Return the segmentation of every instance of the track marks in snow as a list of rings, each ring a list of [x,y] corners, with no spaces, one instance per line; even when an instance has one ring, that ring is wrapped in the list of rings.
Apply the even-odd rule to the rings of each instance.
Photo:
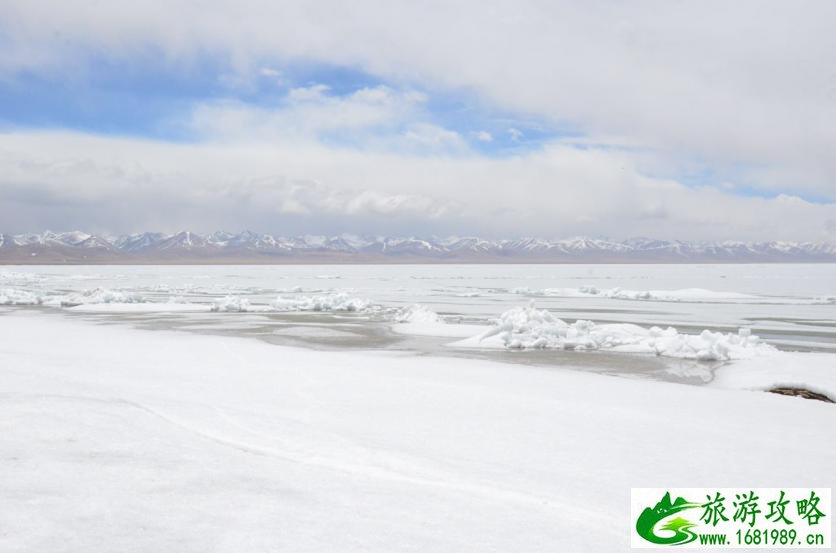
[[[327,452],[286,441],[280,444],[282,438],[243,425],[221,409],[201,404],[183,404],[189,411],[201,413],[201,423],[197,424],[145,403],[129,399],[63,394],[41,394],[37,395],[7,394],[0,397],[3,402],[62,401],[95,404],[124,408],[147,415],[177,430],[203,441],[244,454],[271,458],[281,462],[298,464],[338,473],[373,479],[378,479],[450,493],[473,495],[500,503],[509,502],[530,508],[549,511],[577,525],[592,526],[599,512],[583,508],[554,497],[529,490],[501,488],[486,482],[474,480],[467,475],[443,469],[431,460],[358,445],[342,439],[341,449]],[[242,432],[263,443],[258,443],[241,437]],[[231,436],[233,426],[239,435]],[[364,459],[354,463],[345,459]]]

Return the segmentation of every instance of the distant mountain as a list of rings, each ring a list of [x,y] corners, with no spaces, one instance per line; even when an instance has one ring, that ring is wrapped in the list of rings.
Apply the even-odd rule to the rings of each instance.
[[[345,263],[432,263],[436,262],[487,263],[651,263],[836,262],[836,244],[821,242],[691,242],[633,238],[621,241],[583,237],[555,240],[532,238],[491,240],[477,237],[392,237],[351,235],[279,237],[247,231],[236,234],[220,231],[207,235],[184,231],[174,234],[147,232],[111,238],[78,231],[73,232],[10,235],[0,233],[0,264],[97,263]]]

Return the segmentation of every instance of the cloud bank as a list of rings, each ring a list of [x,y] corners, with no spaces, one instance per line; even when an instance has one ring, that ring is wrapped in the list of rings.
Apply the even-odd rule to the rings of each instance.
[[[0,215],[8,232],[79,226],[93,230],[252,228],[268,232],[374,232],[563,236],[573,234],[700,239],[836,240],[836,82],[836,39],[828,26],[836,17],[834,3],[734,2],[628,2],[459,2],[455,3],[213,2],[197,7],[193,2],[46,2],[34,0],[0,3],[0,84],[13,88],[27,75],[47,75],[58,82],[97,82],[97,60],[152,63],[171,72],[191,72],[208,57],[223,60],[222,93],[188,102],[158,123],[181,131],[185,139],[174,141],[64,127],[59,120],[37,129],[7,124],[0,137]],[[437,96],[461,96],[464,107],[515,115],[548,128],[571,128],[573,133],[555,133],[532,147],[514,120],[462,130],[455,122],[461,115],[437,110]],[[283,68],[294,63],[354,68],[379,80],[342,90],[332,82],[289,83]],[[275,83],[275,95],[254,101],[247,92],[259,78]]]

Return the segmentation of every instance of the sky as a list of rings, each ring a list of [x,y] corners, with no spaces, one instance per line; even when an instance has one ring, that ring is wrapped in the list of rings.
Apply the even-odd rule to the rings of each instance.
[[[836,3],[773,1],[436,1],[132,0],[0,0],[0,233],[79,229],[102,233],[244,230],[281,234],[479,235],[489,237],[647,236],[666,239],[836,241]]]

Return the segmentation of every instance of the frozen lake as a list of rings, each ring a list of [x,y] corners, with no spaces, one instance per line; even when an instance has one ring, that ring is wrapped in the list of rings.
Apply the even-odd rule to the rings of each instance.
[[[456,341],[485,332],[507,310],[531,305],[569,323],[586,319],[599,325],[632,324],[644,327],[674,327],[682,336],[698,335],[704,330],[720,333],[737,333],[741,327],[777,349],[836,353],[836,264],[797,265],[399,265],[193,266],[68,266],[4,267],[0,272],[0,303],[108,322],[132,324],[139,327],[248,337],[278,344],[326,349],[381,349],[489,359],[539,365],[554,365],[608,373],[701,383],[711,380],[713,369],[727,359],[692,359],[698,354],[665,356],[615,353],[609,348],[509,348],[483,347],[481,342],[463,349]],[[418,304],[437,320],[407,321],[410,307]]]

